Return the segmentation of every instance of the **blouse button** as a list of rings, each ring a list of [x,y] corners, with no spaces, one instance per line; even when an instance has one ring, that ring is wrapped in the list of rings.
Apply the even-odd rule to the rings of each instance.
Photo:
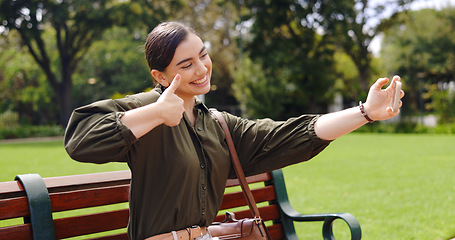
[[[199,127],[198,125],[197,130],[202,131],[202,127],[200,125]]]

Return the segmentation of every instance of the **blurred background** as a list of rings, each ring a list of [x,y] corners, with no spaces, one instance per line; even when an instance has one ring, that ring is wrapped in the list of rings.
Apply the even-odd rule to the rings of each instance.
[[[359,100],[364,101],[370,85],[379,77],[391,77],[396,74],[402,77],[406,94],[401,115],[387,122],[371,124],[357,131],[388,132],[455,132],[455,81],[455,2],[448,0],[339,0],[335,1],[315,0],[244,0],[232,1],[210,0],[152,0],[26,1],[0,0],[0,139],[61,135],[74,108],[105,98],[119,98],[129,94],[149,90],[153,84],[144,56],[143,46],[149,31],[161,21],[176,20],[185,22],[196,29],[208,48],[213,62],[212,91],[203,97],[206,105],[250,118],[269,117],[278,120],[306,113],[325,113],[357,105]]]
[[[442,240],[455,239],[454,170],[455,105],[455,0],[231,0],[57,0],[49,1],[15,0],[0,0],[0,139],[21,138],[17,140],[0,140],[0,181],[11,181],[15,175],[35,172],[45,177],[129,169],[126,164],[81,164],[70,159],[63,147],[62,137],[72,109],[105,98],[119,98],[154,88],[144,56],[144,43],[148,33],[161,21],[177,20],[193,26],[205,42],[213,62],[212,91],[202,97],[207,105],[252,119],[266,117],[279,120],[305,113],[326,113],[357,105],[360,100],[365,101],[369,86],[379,77],[401,76],[406,94],[401,114],[390,120],[366,125],[355,131],[370,133],[350,134],[335,141],[314,160],[284,168],[288,192],[295,208],[304,213],[349,211],[360,221],[364,239],[433,239]],[[296,226],[300,239],[321,239],[321,224],[307,225]],[[350,239],[349,232],[342,223],[335,223],[336,239]],[[22,138],[58,136],[48,141]]]

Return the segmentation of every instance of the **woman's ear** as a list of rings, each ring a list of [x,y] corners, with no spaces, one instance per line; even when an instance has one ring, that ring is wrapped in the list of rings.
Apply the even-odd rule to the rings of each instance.
[[[155,69],[151,70],[151,72],[152,77],[156,80],[154,81],[156,81],[162,85],[162,86],[167,87],[169,86],[169,84],[166,80],[165,76],[164,76],[163,72],[161,72]]]

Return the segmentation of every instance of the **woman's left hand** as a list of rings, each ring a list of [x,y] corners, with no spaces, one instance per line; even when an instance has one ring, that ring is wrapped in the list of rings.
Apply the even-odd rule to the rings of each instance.
[[[370,88],[367,98],[366,102],[364,104],[365,111],[368,116],[373,120],[385,120],[393,117],[397,115],[400,111],[402,104],[401,100],[399,101],[399,105],[398,109],[393,109],[392,104],[395,93],[393,85],[395,81],[399,81],[402,79],[398,76],[394,76],[391,83],[386,89],[381,89],[389,82],[389,78],[381,78],[376,81]],[[402,89],[400,92],[400,99],[404,96],[404,92]]]

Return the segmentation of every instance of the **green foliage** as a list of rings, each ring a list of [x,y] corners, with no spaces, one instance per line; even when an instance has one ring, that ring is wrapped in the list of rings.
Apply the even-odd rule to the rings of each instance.
[[[335,81],[333,56],[335,49],[332,38],[328,35],[320,35],[316,33],[316,28],[309,23],[303,24],[307,15],[311,13],[311,7],[300,5],[292,5],[291,1],[284,2],[270,1],[253,1],[245,3],[246,8],[251,10],[242,17],[253,22],[250,32],[250,37],[244,41],[248,55],[254,63],[261,65],[263,74],[267,77],[267,81],[261,85],[272,87],[281,92],[281,96],[269,96],[271,101],[281,102],[283,106],[279,109],[270,107],[266,115],[271,116],[277,116],[277,119],[283,119],[293,116],[299,115],[303,112],[324,112],[333,96],[329,90]],[[263,89],[249,89],[255,92]],[[257,99],[256,101],[265,101],[265,99]],[[289,3],[292,7],[284,6]],[[262,97],[268,94],[263,92]]]
[[[398,15],[394,24],[389,30],[385,32],[381,55],[384,56],[384,65],[388,72],[401,75],[403,79],[406,93],[404,101],[406,104],[404,109],[410,112],[414,112],[424,111],[422,102],[424,97],[422,93],[424,84],[432,84],[452,81],[455,77],[455,16],[455,7],[448,7],[441,10],[429,9],[425,9]],[[430,109],[436,110],[439,114],[443,114],[444,106],[437,106],[437,104],[443,104],[443,102],[450,102],[450,99],[442,100],[444,93],[437,94],[436,92],[430,89],[430,95],[440,99],[435,101]]]
[[[97,100],[108,98],[115,93],[139,92],[148,87],[153,86],[152,78],[148,69],[144,56],[143,44],[144,40],[139,36],[146,36],[146,31],[130,30],[126,28],[114,27],[108,30],[99,41],[95,41],[83,60],[73,77],[74,81],[74,86],[73,90],[75,98],[73,103],[75,107],[87,104]]]
[[[31,56],[27,54],[25,47],[18,46],[15,42],[19,40],[16,33],[10,33],[8,37],[0,37],[0,64],[2,67],[0,70],[0,113],[9,110],[19,113],[19,122],[22,124],[51,124],[56,122],[56,107],[53,93],[46,80],[45,76],[35,63]]]
[[[372,39],[376,36],[378,29],[386,29],[386,24],[373,24],[371,19],[382,20],[384,9],[393,14],[407,8],[408,1],[377,2],[369,1],[351,1],[347,0],[333,1],[300,1],[287,0],[283,1],[246,1],[241,7],[243,23],[252,24],[243,40],[247,54],[256,64],[260,64],[267,79],[262,85],[271,83],[281,89],[283,95],[279,99],[267,100],[281,102],[284,106],[276,109],[271,107],[266,115],[277,116],[282,119],[305,112],[326,112],[327,105],[331,103],[335,92],[342,92],[347,101],[365,99],[370,84],[377,72],[373,69],[374,59],[368,49]],[[263,91],[263,89],[251,89],[250,92]],[[251,101],[266,102],[263,98]],[[380,76],[384,77],[384,72],[380,71]]]
[[[286,87],[284,81],[274,81],[274,79],[266,77],[260,65],[252,62],[251,59],[245,57],[239,61],[238,60],[237,68],[234,72],[234,77],[235,81],[232,87],[236,98],[241,103],[241,107],[244,113],[249,117],[264,118],[262,117],[278,118],[283,111],[284,97],[286,94]]]
[[[407,9],[409,4],[412,0],[391,1],[345,0],[337,1],[313,1],[315,12],[311,16],[316,15],[315,19],[328,34],[335,38],[337,47],[343,50],[350,58],[354,64],[357,75],[357,85],[360,89],[359,95],[355,98],[364,98],[370,86],[370,82],[373,80],[372,65],[374,60],[369,48],[374,37],[383,30],[387,29],[389,25],[389,21],[393,21],[394,15]],[[385,12],[393,16],[385,18]],[[385,74],[381,72],[381,78]]]
[[[55,125],[42,126],[24,125],[17,125],[10,127],[0,127],[0,139],[8,139],[25,138],[46,137],[59,136],[63,136],[65,130],[61,126]]]
[[[115,25],[125,25],[139,27],[144,23],[157,22],[156,16],[163,15],[153,11],[158,11],[163,5],[148,1],[118,1],[114,0],[108,1],[103,0],[83,1],[14,1],[0,0],[0,24],[3,35],[9,35],[10,32],[17,31],[21,39],[20,44],[27,47],[29,52],[44,74],[54,94],[58,107],[59,123],[65,126],[73,107],[72,102],[72,94],[73,74],[93,42],[100,39],[105,31]],[[174,6],[180,1],[170,1],[169,6]],[[50,39],[46,36],[54,36]]]
[[[440,123],[434,127],[425,126],[421,124],[414,122],[405,121],[401,121],[397,123],[384,123],[376,122],[372,124],[365,125],[354,131],[357,133],[395,133],[416,134],[414,133],[423,134],[434,134],[451,135],[455,134],[455,123]]]
[[[445,134],[455,134],[455,123],[447,123],[445,124],[439,124],[433,129],[434,133]]]
[[[413,122],[400,121],[399,123],[389,123],[375,122],[371,124],[365,125],[355,131],[355,132],[372,133],[428,133],[430,130],[430,128]]]
[[[422,97],[429,101],[425,106],[427,110],[433,111],[438,117],[439,123],[444,124],[451,123],[455,123],[455,98],[454,89],[440,89],[437,84],[426,84],[424,88],[428,91]]]
[[[343,51],[337,49],[334,55],[335,67],[336,78],[335,83],[332,89],[334,91],[342,93],[343,97],[354,102],[359,99],[365,99],[366,96],[363,96],[360,85],[358,72],[352,59]]]
[[[19,124],[19,114],[10,110],[8,110],[0,114],[0,129],[5,128],[17,127]]]

